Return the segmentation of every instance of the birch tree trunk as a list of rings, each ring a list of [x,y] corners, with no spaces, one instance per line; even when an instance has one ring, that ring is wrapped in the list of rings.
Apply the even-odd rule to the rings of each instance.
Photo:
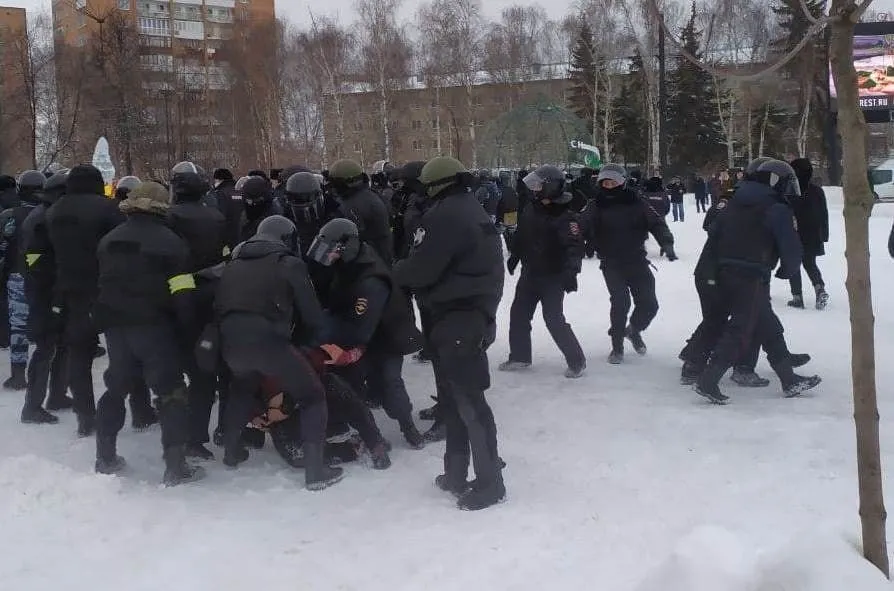
[[[800,120],[798,134],[798,152],[800,158],[807,158],[807,148],[809,132],[809,121],[811,106],[811,95],[808,91],[805,101]]]
[[[866,137],[867,128],[859,103],[856,72],[853,63],[854,24],[860,17],[853,0],[833,0],[830,14],[838,18],[831,23],[830,61],[832,73],[838,93],[838,127],[842,141],[847,276],[846,283],[850,313],[852,358],[851,363],[857,448],[859,503],[864,557],[889,577],[889,562],[886,543],[886,512],[884,504],[879,438],[879,420],[875,376],[874,325],[870,276],[870,250],[868,224],[874,201],[867,177]]]
[[[760,140],[758,152],[758,158],[764,155],[766,135],[766,131],[768,122],[769,112],[769,103],[765,105],[765,110],[763,118],[761,124],[760,136]]]
[[[746,123],[747,129],[747,143],[748,161],[750,162],[754,159],[753,144],[753,118],[752,109],[749,108],[747,112],[747,119]]]

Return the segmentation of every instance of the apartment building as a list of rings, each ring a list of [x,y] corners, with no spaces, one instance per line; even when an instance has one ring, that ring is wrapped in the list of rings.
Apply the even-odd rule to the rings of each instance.
[[[22,58],[23,51],[27,51],[26,37],[27,33],[26,9],[18,8],[0,7],[0,69],[4,73],[0,78],[0,174],[14,175],[33,166],[33,145],[30,137],[31,131],[26,114],[27,104],[27,94],[25,88],[25,71]]]

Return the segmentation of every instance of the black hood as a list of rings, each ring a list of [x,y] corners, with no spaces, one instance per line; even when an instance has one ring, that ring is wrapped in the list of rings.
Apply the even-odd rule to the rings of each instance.
[[[104,195],[105,189],[105,184],[101,172],[96,168],[91,165],[78,165],[71,169],[68,175],[66,183],[66,194],[87,194]]]
[[[256,259],[265,257],[274,254],[292,254],[283,242],[273,241],[263,238],[254,237],[237,246],[232,255],[232,259]]]
[[[636,193],[628,188],[619,187],[611,190],[608,190],[600,188],[595,198],[596,205],[603,207],[609,207],[617,205],[625,205],[635,203],[638,198]]]
[[[652,193],[656,193],[661,192],[664,190],[662,179],[659,177],[650,177],[644,184],[643,188],[644,192]]]
[[[809,184],[812,179],[813,169],[811,162],[805,158],[800,158],[792,161],[791,165],[800,184],[802,196],[805,193]]]

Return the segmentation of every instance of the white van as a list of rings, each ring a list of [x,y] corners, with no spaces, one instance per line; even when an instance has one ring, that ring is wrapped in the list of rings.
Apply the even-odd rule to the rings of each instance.
[[[869,169],[869,179],[877,199],[894,199],[894,160],[888,160],[875,167]]]

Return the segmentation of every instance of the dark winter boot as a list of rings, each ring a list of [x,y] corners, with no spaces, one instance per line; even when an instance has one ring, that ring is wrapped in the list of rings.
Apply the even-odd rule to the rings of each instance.
[[[222,447],[224,446],[224,433],[222,428],[219,425],[214,431],[212,435],[212,440],[215,446]]]
[[[435,401],[434,405],[428,408],[419,411],[418,416],[420,420],[428,421],[432,421],[436,420],[439,410],[437,397],[430,397]]]
[[[313,491],[320,491],[333,485],[342,480],[344,476],[343,469],[331,467],[325,462],[323,443],[309,443],[305,442],[304,446],[305,456],[305,480],[307,489]]]
[[[790,301],[786,304],[790,307],[804,309],[803,295],[794,295]]]
[[[619,349],[613,349],[610,353],[607,359],[608,363],[614,365],[619,365],[623,363],[624,359],[624,352],[623,348]]]
[[[806,377],[795,374],[795,379],[783,388],[785,398],[791,398],[796,397],[820,384],[822,380],[819,376],[814,376]]]
[[[808,354],[801,353],[803,354],[789,354],[789,362],[793,368],[797,368],[801,367],[805,365],[811,361],[811,356]]]
[[[55,424],[59,422],[59,418],[40,407],[33,409],[22,409],[20,421],[25,424]]]
[[[148,410],[138,412],[140,413],[132,412],[131,415],[131,422],[133,430],[144,431],[158,423],[158,417],[156,412],[153,408]]]
[[[432,426],[423,436],[424,440],[429,443],[438,442],[446,439],[446,424],[440,421],[436,421]]]
[[[392,463],[388,451],[388,447],[384,441],[379,443],[369,450],[372,465],[373,469],[380,470],[388,469]]]
[[[713,403],[721,405],[726,404],[730,398],[722,393],[719,388],[719,381],[726,372],[727,369],[711,362],[702,373],[696,383],[695,390],[698,394],[708,399]]]
[[[566,370],[564,376],[568,379],[577,379],[583,377],[586,370],[586,361],[581,364],[573,367],[569,366]]]
[[[208,460],[214,460],[214,454],[201,443],[188,444],[185,451],[187,459],[188,458],[207,461]]]
[[[829,298],[828,294],[824,288],[822,284],[815,286],[816,295],[816,299],[815,308],[818,310],[822,310],[826,308],[828,304]]]
[[[641,336],[641,332],[637,330],[632,326],[628,326],[625,333],[625,337],[630,341],[636,353],[642,356],[647,354],[647,347]]]
[[[731,380],[741,387],[756,388],[768,387],[771,381],[760,376],[751,370],[745,369],[734,369],[731,376]]]
[[[91,415],[77,415],[77,433],[78,437],[83,438],[89,437],[93,435],[95,431],[95,417]]]
[[[473,482],[468,491],[460,497],[457,503],[457,507],[462,510],[471,511],[481,510],[492,506],[505,500],[506,491],[500,470],[491,482],[484,484],[479,481]]]
[[[242,440],[245,445],[253,449],[263,449],[266,439],[266,433],[258,429],[250,428],[243,428],[242,436]]]
[[[11,367],[11,375],[3,384],[3,388],[10,390],[25,390],[27,387],[26,374],[27,364],[13,364]]]
[[[470,484],[467,479],[469,464],[470,460],[469,456],[445,454],[444,459],[445,473],[436,477],[435,482],[436,486],[443,491],[448,492],[459,498],[469,490]]]
[[[300,469],[305,467],[305,462],[304,451],[299,440],[295,439],[284,424],[280,423],[271,427],[270,433],[274,448],[283,460],[292,467]]]
[[[236,447],[225,450],[223,461],[224,465],[229,468],[237,468],[238,465],[248,460],[250,454],[248,450],[240,444]]]
[[[203,479],[206,475],[204,468],[197,466],[191,466],[186,461],[186,446],[178,446],[167,447],[164,452],[164,458],[166,467],[163,479],[163,484],[168,487],[175,486],[186,483],[193,482]]]
[[[112,436],[104,436],[96,438],[96,457],[95,470],[97,473],[110,475],[119,473],[125,468],[126,462],[122,457],[117,455],[116,437]]]
[[[410,421],[402,425],[401,426],[401,431],[408,444],[412,449],[419,450],[423,449],[425,445],[425,440],[422,434],[418,430],[416,426]]]
[[[46,406],[47,411],[57,411],[71,409],[74,403],[73,398],[64,395],[57,399],[51,399],[47,401]]]
[[[685,361],[681,371],[680,381],[681,385],[692,385],[696,383],[702,372],[702,367],[698,365]]]

